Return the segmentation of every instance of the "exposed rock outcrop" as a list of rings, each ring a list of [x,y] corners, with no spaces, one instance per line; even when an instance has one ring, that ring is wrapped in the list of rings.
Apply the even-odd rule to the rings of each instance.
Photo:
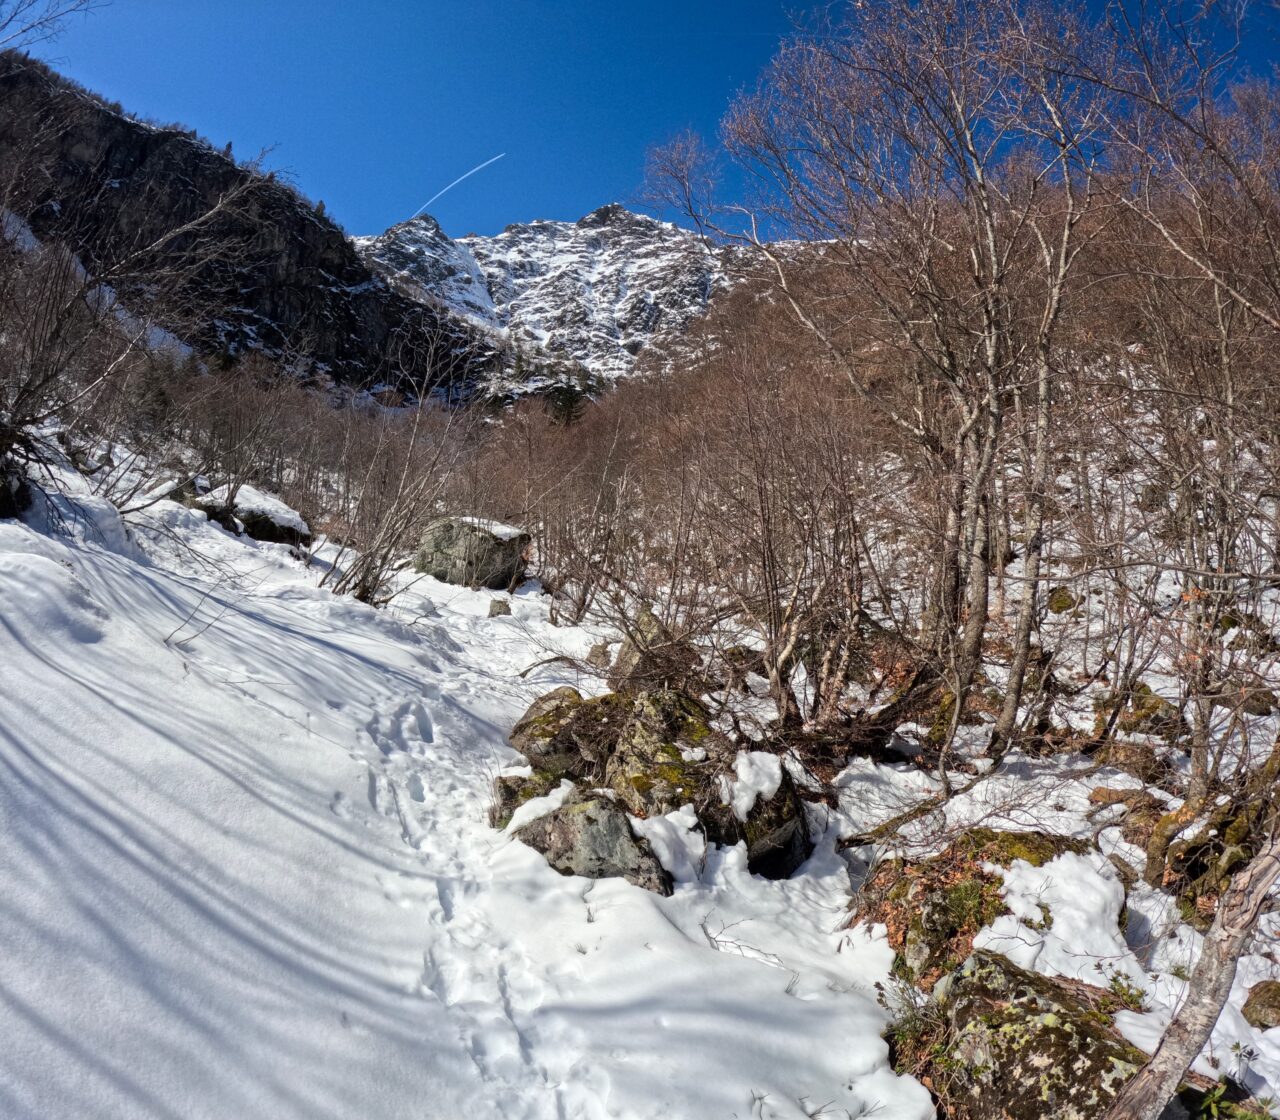
[[[537,699],[512,731],[510,743],[527,757],[533,774],[527,777],[502,777],[496,780],[491,822],[502,827],[523,801],[551,792],[565,779],[608,790],[621,808],[637,817],[652,817],[692,805],[708,841],[718,844],[745,843],[749,868],[759,874],[778,879],[790,875],[812,852],[803,804],[781,759],[763,752],[744,752],[711,726],[709,714],[696,700],[673,690],[653,690],[633,694],[613,693],[586,700],[573,688],[563,687]]]
[[[1099,1120],[1120,1088],[1146,1062],[1146,1055],[1121,1038],[1106,1018],[1072,995],[1064,985],[1017,967],[999,954],[978,951],[949,979],[938,997],[949,1028],[948,1059],[963,1069],[963,1089],[950,1099],[965,1120]]]

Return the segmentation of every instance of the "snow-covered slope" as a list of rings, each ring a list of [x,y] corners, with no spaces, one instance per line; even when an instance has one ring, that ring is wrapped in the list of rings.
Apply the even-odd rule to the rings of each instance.
[[[609,204],[575,222],[543,221],[512,225],[494,237],[468,236],[452,241],[429,216],[399,224],[377,237],[356,239],[364,259],[409,295],[444,303],[466,318],[505,332],[530,353],[582,366],[591,373],[609,380],[629,373],[639,352],[652,342],[679,334],[691,320],[705,311],[713,295],[727,285],[724,253],[709,246],[694,233]]]
[[[485,824],[492,775],[516,760],[503,735],[534,694],[568,680],[554,665],[517,676],[552,650],[584,654],[594,635],[549,625],[536,587],[514,597],[511,617],[487,618],[490,595],[424,581],[404,597],[399,617],[331,596],[286,548],[235,539],[187,508],[163,501],[137,516],[130,534],[104,500],[83,496],[68,539],[13,521],[0,521],[0,767],[0,881],[0,1038],[0,1114],[8,1120],[425,1118],[491,1120],[735,1117],[876,1116],[922,1120],[933,1112],[923,1087],[890,1071],[873,984],[887,978],[893,955],[882,938],[844,928],[850,881],[830,834],[794,880],[772,883],[749,875],[741,848],[705,854],[678,814],[645,825],[678,874],[675,895],[663,899],[622,881],[560,877],[537,853]]]

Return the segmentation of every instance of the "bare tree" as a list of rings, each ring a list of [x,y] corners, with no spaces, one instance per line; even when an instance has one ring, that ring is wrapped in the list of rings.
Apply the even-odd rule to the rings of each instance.
[[[28,47],[57,37],[62,31],[68,18],[79,13],[86,13],[99,6],[100,0],[0,0],[0,50]]]

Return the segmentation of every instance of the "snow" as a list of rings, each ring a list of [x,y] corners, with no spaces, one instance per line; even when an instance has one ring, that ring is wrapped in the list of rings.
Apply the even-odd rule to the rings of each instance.
[[[456,519],[462,523],[482,529],[498,540],[509,541],[527,535],[525,530],[497,521],[471,516],[462,516]]]
[[[1009,869],[989,865],[986,870],[1003,878],[1001,893],[1011,913],[999,917],[974,938],[974,948],[999,952],[1021,967],[1050,976],[1062,976],[1106,988],[1116,976],[1141,987],[1145,982],[1144,971],[1123,939],[1118,925],[1125,900],[1124,886],[1107,859],[1094,851],[1083,855],[1067,851],[1039,867],[1018,859]]]
[[[310,529],[301,515],[287,505],[283,501],[248,484],[240,484],[235,493],[234,510],[266,517],[275,525],[309,535]],[[207,493],[207,499],[214,503],[226,503],[230,488],[224,485],[213,489]]]
[[[926,1090],[889,1069],[875,984],[886,979],[893,959],[882,933],[846,929],[850,882],[830,827],[797,877],[775,884],[750,875],[744,848],[704,851],[690,811],[640,823],[678,882],[667,900],[620,881],[561,877],[534,851],[486,825],[491,778],[518,760],[503,736],[535,694],[575,679],[559,664],[518,676],[552,650],[581,656],[596,635],[547,622],[545,599],[533,590],[511,597],[514,626],[487,620],[488,595],[420,579],[390,613],[332,596],[287,548],[228,536],[195,511],[162,499],[123,522],[107,502],[86,497],[55,500],[70,536],[11,521],[0,522],[0,767],[1,878],[0,1115],[10,1118],[418,1117],[543,1118],[933,1116]],[[754,761],[743,776],[764,790]]]
[[[724,778],[722,798],[724,804],[730,804],[738,820],[745,822],[759,797],[766,801],[772,798],[777,792],[782,780],[782,761],[777,755],[755,751],[739,751],[735,760],[735,779]]]

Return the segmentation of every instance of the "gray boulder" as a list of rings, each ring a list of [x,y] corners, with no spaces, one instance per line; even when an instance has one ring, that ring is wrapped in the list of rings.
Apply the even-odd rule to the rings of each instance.
[[[524,578],[531,536],[524,531],[495,522],[466,517],[450,517],[435,522],[425,530],[415,560],[417,570],[442,581],[465,586],[504,590],[515,586]]]
[[[593,797],[574,791],[560,808],[516,830],[513,836],[543,854],[551,866],[561,874],[595,878],[620,877],[636,885],[662,895],[672,894],[672,877],[662,866],[646,840],[635,835],[625,812],[605,796]]]

